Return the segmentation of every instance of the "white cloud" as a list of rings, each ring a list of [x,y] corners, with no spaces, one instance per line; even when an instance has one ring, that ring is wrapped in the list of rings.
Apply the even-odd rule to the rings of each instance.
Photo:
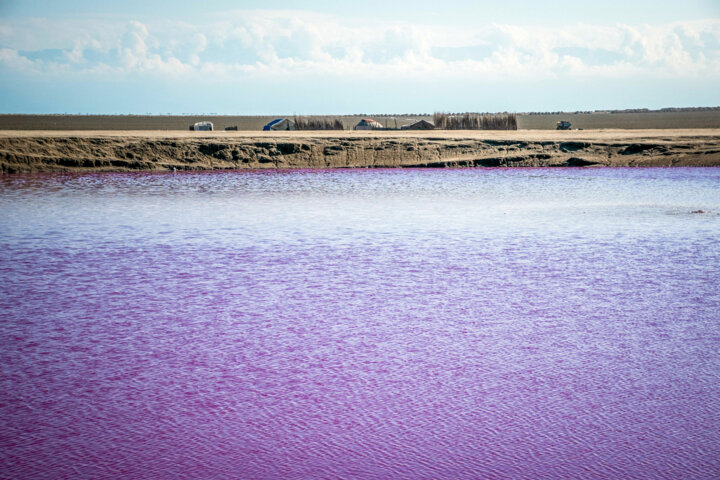
[[[0,51],[0,64],[14,70],[33,71],[38,70],[39,63],[30,60],[23,56],[19,55],[17,51],[9,48],[2,48]]]
[[[266,76],[301,75],[327,77],[401,78],[421,75],[428,78],[556,78],[561,76],[622,78],[629,76],[696,77],[701,76],[720,77],[720,20],[712,20],[656,25],[571,25],[561,29],[530,28],[513,25],[487,25],[478,29],[459,29],[444,25],[417,25],[393,23],[365,25],[331,16],[306,12],[256,11],[231,12],[208,23],[197,23],[162,21],[146,24],[134,21],[122,25],[102,19],[72,20],[34,19],[0,26],[0,61],[5,68],[17,71],[54,74],[65,71],[94,75],[130,75],[136,72],[149,72],[160,75],[184,74],[230,76],[245,75]],[[62,50],[62,57],[52,57],[51,52]]]

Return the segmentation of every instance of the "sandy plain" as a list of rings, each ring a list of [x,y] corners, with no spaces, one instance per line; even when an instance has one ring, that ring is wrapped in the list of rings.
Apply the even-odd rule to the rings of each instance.
[[[594,129],[561,131],[544,129],[530,130],[457,130],[403,131],[393,130],[357,131],[353,130],[335,131],[294,131],[270,132],[249,130],[245,131],[213,131],[207,132],[152,130],[0,130],[0,138],[22,137],[27,138],[45,137],[50,138],[101,138],[105,137],[130,138],[204,139],[263,138],[363,138],[367,139],[402,138],[474,139],[517,140],[537,141],[556,140],[560,141],[571,140],[601,141],[624,140],[630,139],[641,140],[663,139],[671,141],[681,138],[701,141],[720,137],[720,128],[704,128],[684,129]]]
[[[260,131],[264,125],[275,118],[288,115],[245,116],[235,115],[67,115],[58,114],[34,115],[0,114],[0,130],[93,130],[97,131],[110,130],[152,130],[187,131],[189,126],[195,122],[207,120],[214,123],[216,130],[222,130],[230,126],[237,126],[240,131]],[[595,129],[629,129],[720,128],[720,110],[707,110],[703,111],[682,111],[634,113],[630,112],[616,113],[604,112],[582,113],[569,113],[517,114],[518,130],[554,130],[557,121],[564,120],[572,122],[573,128]],[[403,114],[377,115],[372,114],[312,116],[308,118],[339,118],[343,123],[346,130],[350,130],[361,118],[372,117],[388,127],[400,126],[422,119],[433,121],[432,114]]]

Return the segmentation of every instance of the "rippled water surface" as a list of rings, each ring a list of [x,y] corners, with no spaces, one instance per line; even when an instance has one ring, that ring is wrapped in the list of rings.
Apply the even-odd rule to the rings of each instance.
[[[0,478],[395,478],[712,479],[720,474],[720,169],[530,169],[522,170],[389,170],[0,176]]]

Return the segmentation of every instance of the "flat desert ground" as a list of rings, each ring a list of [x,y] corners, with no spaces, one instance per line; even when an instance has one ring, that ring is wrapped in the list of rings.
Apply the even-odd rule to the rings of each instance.
[[[594,129],[561,131],[544,129],[534,130],[432,130],[428,131],[392,130],[359,131],[351,130],[305,131],[200,131],[196,132],[183,130],[91,130],[0,130],[0,138],[127,138],[168,139],[226,139],[265,138],[269,139],[286,138],[300,139],[305,138],[319,139],[324,138],[383,139],[396,138],[419,139],[426,138],[454,140],[468,139],[477,140],[574,141],[606,142],[611,141],[642,140],[656,140],[673,141],[679,139],[693,139],[699,142],[720,137],[720,128],[703,128],[685,129]]]
[[[0,130],[123,130],[162,130],[179,131],[188,130],[189,125],[199,121],[213,121],[216,130],[223,130],[227,127],[236,126],[242,131],[260,131],[265,124],[276,118],[294,115],[262,115],[258,116],[204,115],[22,115],[7,114],[0,114]],[[517,114],[518,130],[555,130],[557,120],[571,121],[573,128],[592,129],[673,129],[720,128],[720,110],[706,110],[704,111],[686,111],[631,113],[608,113],[604,112],[578,113]],[[372,114],[312,116],[308,118],[325,118],[340,119],[346,130],[350,130],[362,118],[371,117],[388,127],[402,126],[421,119],[432,121],[434,116],[426,114],[407,114],[377,115]]]

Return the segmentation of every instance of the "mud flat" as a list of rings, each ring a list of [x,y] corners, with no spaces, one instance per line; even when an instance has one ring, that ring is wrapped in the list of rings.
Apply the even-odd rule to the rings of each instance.
[[[511,167],[603,167],[720,166],[720,129],[685,129],[681,130],[591,130],[562,132],[542,130],[508,131],[354,132],[178,132],[156,131],[0,131],[0,173],[68,171],[122,171],[307,168],[394,168]]]

